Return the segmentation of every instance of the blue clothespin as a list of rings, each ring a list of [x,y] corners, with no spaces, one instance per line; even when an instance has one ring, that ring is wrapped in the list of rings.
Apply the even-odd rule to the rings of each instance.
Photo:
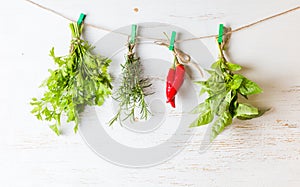
[[[170,41],[169,50],[173,50],[172,51],[174,50],[174,45],[176,36],[176,32],[174,31],[172,31],[172,33]]]
[[[131,34],[130,43],[133,44],[135,43],[137,30],[137,25],[136,24],[132,24]]]

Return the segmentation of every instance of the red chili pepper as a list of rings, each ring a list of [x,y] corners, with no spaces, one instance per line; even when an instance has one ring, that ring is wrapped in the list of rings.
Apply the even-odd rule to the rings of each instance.
[[[171,105],[174,109],[175,107],[175,96],[170,102]]]
[[[177,66],[176,64],[175,75],[174,80],[167,99],[168,99],[168,102],[171,102],[172,98],[173,99],[180,88],[184,80],[185,69],[184,66],[185,65],[179,64]]]
[[[170,97],[170,92],[172,88],[172,84],[173,84],[175,76],[175,70],[174,68],[170,68],[167,76],[166,88],[167,104],[169,101],[171,105],[174,109],[175,107],[175,97],[171,98]]]

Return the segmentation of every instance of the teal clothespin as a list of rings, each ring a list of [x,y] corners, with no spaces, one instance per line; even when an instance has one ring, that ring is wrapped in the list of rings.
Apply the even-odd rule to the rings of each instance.
[[[176,32],[174,31],[172,31],[171,40],[170,41],[169,50],[173,50],[172,51],[174,50],[174,45],[176,36]]]
[[[135,43],[137,30],[137,25],[136,24],[132,24],[131,34],[130,43],[133,44]]]
[[[224,30],[224,25],[222,24],[220,24],[219,27],[218,43],[221,44],[223,42]]]
[[[81,25],[86,16],[85,14],[81,13],[79,18],[78,19],[77,24],[80,25]]]

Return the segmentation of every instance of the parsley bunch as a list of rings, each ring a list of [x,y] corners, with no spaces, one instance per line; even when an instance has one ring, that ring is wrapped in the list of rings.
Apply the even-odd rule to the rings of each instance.
[[[84,105],[96,105],[101,106],[107,96],[111,95],[111,78],[108,72],[108,68],[110,64],[111,60],[101,56],[97,56],[92,54],[93,47],[86,41],[81,38],[83,28],[83,24],[71,23],[70,28],[72,33],[72,37],[70,51],[68,55],[59,57],[55,56],[53,47],[51,50],[50,55],[58,66],[58,68],[54,70],[49,70],[50,74],[47,80],[45,80],[41,86],[46,87],[46,91],[41,99],[33,98],[31,104],[34,108],[31,112],[40,120],[45,120],[51,122],[50,128],[58,135],[60,134],[61,117],[64,113],[67,118],[67,122],[75,122],[74,132],[77,133],[79,120],[79,115],[84,109]]]
[[[247,99],[249,95],[258,94],[262,92],[262,89],[254,82],[248,79],[242,75],[235,73],[243,68],[241,66],[227,61],[224,55],[224,43],[218,43],[219,53],[219,58],[216,62],[211,65],[211,70],[207,70],[210,76],[206,81],[201,81],[195,82],[203,86],[200,94],[207,93],[208,97],[205,101],[197,106],[192,112],[199,115],[197,119],[189,127],[195,127],[204,125],[213,122],[212,127],[211,138],[211,142],[219,134],[223,131],[226,126],[230,125],[235,117],[242,120],[251,119],[260,116],[264,112],[251,105],[246,103],[242,103],[238,101],[238,96],[241,96]]]

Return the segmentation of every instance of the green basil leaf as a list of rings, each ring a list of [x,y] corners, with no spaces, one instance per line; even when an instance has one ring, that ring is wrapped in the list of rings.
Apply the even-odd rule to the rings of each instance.
[[[231,91],[229,91],[222,100],[219,104],[220,105],[216,108],[216,112],[215,113],[219,116],[220,116],[225,112],[229,110],[230,103],[232,98],[231,95]]]
[[[226,62],[226,64],[227,68],[231,71],[238,71],[242,69],[242,67],[240,65],[229,62]]]
[[[257,115],[259,114],[259,110],[255,107],[249,104],[243,103],[239,103],[237,109],[236,107],[235,116],[239,116],[241,117],[246,116]]]
[[[212,110],[214,114],[217,114],[220,106],[221,104],[226,106],[230,103],[231,99],[231,93],[230,91],[228,92],[221,92],[209,98],[210,106],[211,106],[211,110]],[[222,110],[224,106],[221,106]],[[224,104],[222,104],[223,103],[224,101]]]
[[[234,74],[236,75],[233,75],[232,80],[229,84],[231,85],[231,90],[235,90],[239,88],[244,80],[245,79],[244,76],[238,74]]]
[[[212,70],[213,69],[216,69],[220,67],[220,66],[223,61],[222,59],[219,59],[211,65]]]
[[[205,112],[200,114],[198,118],[189,126],[191,127],[195,127],[205,125],[209,123],[213,120],[213,115],[211,111],[212,110],[206,110]]]
[[[225,112],[213,123],[212,128],[211,141],[214,140],[217,136],[218,135],[224,130],[224,128],[232,123],[232,118],[231,114],[227,111],[228,112]]]
[[[211,77],[202,83],[202,86],[206,89],[209,94],[213,95],[219,92],[224,92],[226,89],[226,84],[223,77],[219,75],[215,72]]]
[[[239,89],[238,90],[240,94],[241,92],[241,94],[246,96],[248,95],[257,94],[262,92],[262,89],[254,82],[250,80],[245,78],[242,83]]]
[[[210,110],[210,107],[209,102],[207,99],[206,101],[200,104],[194,108],[191,112],[192,114],[196,114],[203,113],[208,110]]]
[[[270,110],[270,108],[263,108],[265,109],[260,109],[258,110],[258,114],[250,115],[237,116],[238,119],[243,120],[248,120],[262,116],[264,113]]]

